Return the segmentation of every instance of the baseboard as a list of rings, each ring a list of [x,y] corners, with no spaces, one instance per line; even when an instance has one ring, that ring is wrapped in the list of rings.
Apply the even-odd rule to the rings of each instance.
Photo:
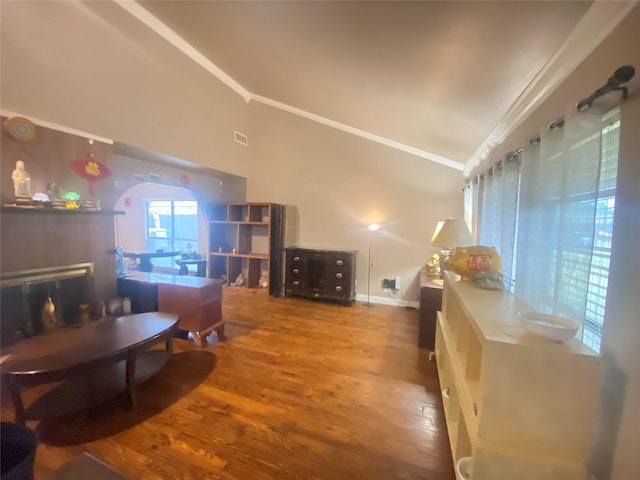
[[[368,296],[364,294],[356,294],[356,301],[366,303],[369,301],[373,304],[382,304],[386,305],[402,307],[419,308],[419,301],[411,301],[403,299],[398,299],[389,297],[377,296]]]

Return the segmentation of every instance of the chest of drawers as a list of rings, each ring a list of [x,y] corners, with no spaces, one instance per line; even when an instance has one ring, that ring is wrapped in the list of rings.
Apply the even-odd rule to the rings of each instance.
[[[355,287],[356,263],[357,251],[349,251],[325,249],[315,249],[295,247],[285,248],[286,263],[285,280],[285,296],[299,296],[339,302],[345,304],[350,304],[355,298],[356,292]]]

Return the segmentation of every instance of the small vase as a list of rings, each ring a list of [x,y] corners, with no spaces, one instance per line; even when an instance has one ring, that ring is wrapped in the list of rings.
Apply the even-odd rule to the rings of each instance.
[[[80,326],[85,326],[90,322],[89,305],[87,304],[82,304],[80,305],[79,306],[79,317],[78,321]]]
[[[56,330],[57,326],[56,309],[55,305],[50,296],[49,296],[45,302],[42,308],[41,313],[41,318],[43,334],[48,334],[52,333]]]

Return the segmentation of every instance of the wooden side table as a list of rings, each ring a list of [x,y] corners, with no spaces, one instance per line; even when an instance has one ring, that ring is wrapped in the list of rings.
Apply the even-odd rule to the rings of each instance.
[[[439,280],[428,276],[426,272],[426,267],[422,267],[420,274],[420,291],[419,314],[419,328],[418,347],[432,351],[435,349],[435,337],[437,313],[442,308],[442,291],[443,287]]]

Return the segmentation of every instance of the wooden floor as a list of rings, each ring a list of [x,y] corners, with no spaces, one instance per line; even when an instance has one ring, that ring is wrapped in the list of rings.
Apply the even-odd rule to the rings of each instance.
[[[155,377],[138,387],[138,407],[127,411],[123,399],[116,399],[90,411],[50,420],[26,422],[37,431],[41,441],[35,461],[35,480],[46,479],[51,472],[85,450],[135,479],[328,479],[403,479],[454,480],[453,471],[435,366],[427,361],[427,351],[417,349],[417,310],[379,305],[367,309],[358,302],[352,308],[300,299],[277,299],[261,291],[225,287],[223,309],[228,340],[200,349],[187,340],[174,340],[175,358]],[[2,418],[7,421],[12,408],[3,401]]]

